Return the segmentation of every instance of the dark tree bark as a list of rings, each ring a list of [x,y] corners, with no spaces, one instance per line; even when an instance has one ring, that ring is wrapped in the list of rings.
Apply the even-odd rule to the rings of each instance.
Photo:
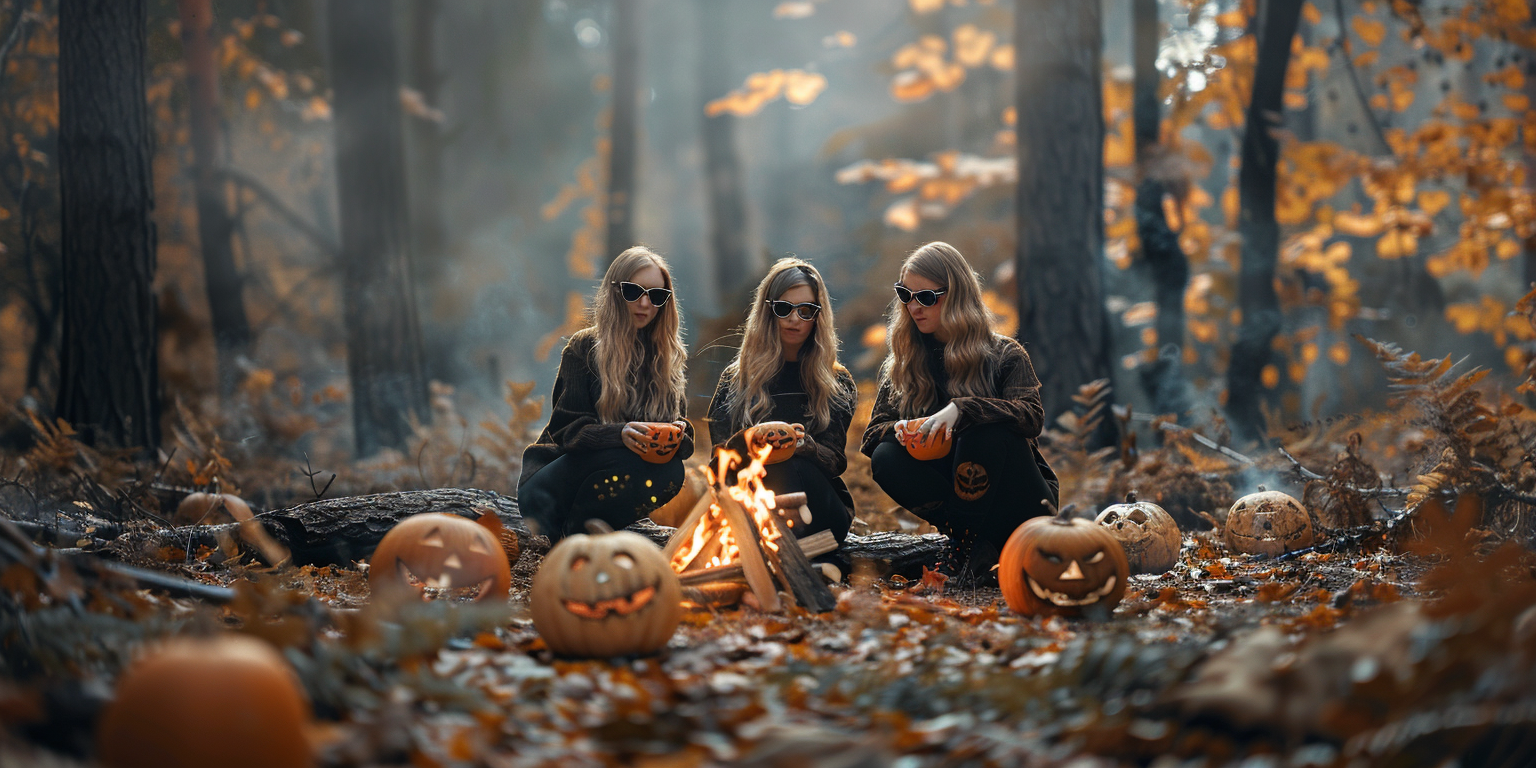
[[[154,276],[156,262],[151,163],[151,138],[145,89],[146,0],[61,0],[59,8],[59,149],[62,214],[61,314],[62,318],[61,376],[56,413],[71,423],[87,443],[156,450],[160,436]]]
[[[724,315],[735,318],[753,284],[755,272],[748,256],[746,239],[747,223],[741,169],[735,139],[736,117],[728,113],[703,117],[702,131],[709,212],[710,256],[714,264],[716,294]],[[704,115],[704,105],[727,94],[735,85],[730,64],[732,60],[728,36],[728,6],[715,0],[697,0],[701,39],[699,62],[700,114]]]
[[[410,435],[409,414],[425,421],[429,415],[409,246],[403,128],[394,32],[389,4],[372,0],[330,0],[328,21],[335,122],[344,309],[357,455],[368,456],[382,448],[403,446]]]
[[[639,35],[643,0],[615,0],[613,14],[612,37],[613,97],[610,137],[609,177],[606,210],[605,260],[611,260],[634,243],[632,216],[638,148],[639,110],[638,82],[640,62]]]
[[[1282,318],[1274,282],[1280,233],[1275,216],[1277,165],[1280,148],[1273,131],[1283,119],[1284,78],[1290,60],[1292,40],[1298,27],[1303,0],[1263,0],[1257,20],[1258,53],[1252,96],[1246,115],[1239,178],[1240,209],[1239,230],[1242,240],[1242,258],[1239,276],[1239,304],[1242,314],[1238,337],[1232,349],[1227,384],[1227,413],[1236,438],[1247,443],[1264,439],[1264,425],[1260,403],[1263,396],[1262,370],[1272,359],[1271,342],[1281,328]]]
[[[443,205],[443,154],[445,147],[444,127],[437,121],[424,118],[411,119],[413,167],[412,182],[413,211],[411,219],[416,248],[418,275],[429,278],[440,273],[444,248],[448,238]],[[434,109],[440,108],[443,75],[438,66],[437,36],[443,0],[412,0],[410,52],[411,75],[410,84],[420,95],[427,106]]]
[[[1048,421],[1071,406],[1071,396],[1081,384],[1110,376],[1108,324],[1102,296],[1103,189],[1100,3],[1074,0],[1016,0],[1015,15],[1016,81],[1018,168],[1016,272],[1020,322],[1019,338],[1027,344],[1043,386],[1042,394]]]
[[[235,263],[232,245],[234,225],[225,197],[225,186],[216,172],[225,159],[218,76],[212,36],[213,17],[211,0],[179,0],[178,7],[188,80],[191,139],[194,152],[194,172],[199,241],[205,273],[205,283],[216,350],[220,394],[226,396],[233,392],[239,378],[238,358],[250,353],[251,333],[242,298],[242,280]]]
[[[1175,232],[1169,227],[1161,201],[1171,189],[1160,167],[1162,160],[1160,98],[1161,74],[1155,66],[1161,37],[1157,0],[1132,0],[1132,24],[1134,70],[1133,93],[1133,119],[1138,179],[1135,213],[1142,254],[1152,274],[1157,313],[1155,328],[1161,352],[1156,360],[1141,367],[1139,375],[1157,413],[1183,414],[1191,407],[1185,389],[1181,351],[1185,333],[1184,296],[1189,277],[1189,265]]]

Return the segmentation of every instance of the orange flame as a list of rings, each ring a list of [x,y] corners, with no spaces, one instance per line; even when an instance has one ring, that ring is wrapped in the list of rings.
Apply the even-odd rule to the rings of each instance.
[[[725,487],[726,493],[750,513],[759,533],[762,545],[778,552],[780,533],[772,518],[776,495],[762,485],[762,480],[766,473],[764,462],[773,449],[765,444],[755,452],[750,463],[738,471],[736,485],[725,486],[725,477],[742,462],[740,453],[722,448],[717,451],[716,487]],[[671,562],[673,570],[680,573],[688,569],[713,538],[719,545],[719,552],[708,559],[701,567],[714,567],[736,563],[740,554],[740,546],[718,504],[712,504],[708,516],[695,527],[688,542],[678,549]]]

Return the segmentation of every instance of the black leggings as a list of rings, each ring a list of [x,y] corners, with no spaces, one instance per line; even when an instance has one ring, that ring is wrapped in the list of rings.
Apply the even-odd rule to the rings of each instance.
[[[661,464],[648,463],[626,447],[563,454],[539,470],[523,484],[519,492],[519,505],[523,516],[538,526],[537,531],[556,541],[566,536],[584,532],[585,520],[600,518],[617,530],[647,516],[677,494],[684,480],[684,462],[677,459]]]
[[[830,530],[839,544],[845,540],[852,522],[852,515],[825,475],[812,460],[799,456],[793,456],[785,461],[765,466],[764,487],[776,494],[803,492],[807,494],[807,505],[813,516],[809,526],[798,520],[792,529],[798,539],[825,530]],[[727,482],[735,482],[735,473],[729,473]]]
[[[902,507],[934,525],[956,543],[991,542],[998,552],[1016,527],[1029,518],[1050,513],[1039,501],[1047,498],[1054,506],[1058,499],[1045,480],[1024,437],[1000,424],[981,424],[956,433],[950,455],[931,461],[917,460],[891,436],[877,446],[872,457],[872,475],[876,483]]]

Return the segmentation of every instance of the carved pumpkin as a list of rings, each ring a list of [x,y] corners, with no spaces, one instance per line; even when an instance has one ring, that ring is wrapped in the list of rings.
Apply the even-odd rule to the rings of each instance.
[[[772,450],[763,463],[767,464],[777,464],[792,457],[805,433],[804,427],[799,424],[790,424],[778,421],[760,423],[752,428],[748,441],[749,449],[755,453],[765,444],[771,446]]]
[[[172,522],[177,525],[188,525],[201,524],[214,525],[253,519],[253,514],[246,502],[232,494],[221,494],[202,492],[191,493],[181,501],[172,517]]]
[[[896,436],[899,443],[905,447],[914,458],[925,461],[935,460],[947,456],[951,448],[951,439],[938,429],[923,439],[919,432],[920,427],[927,417],[922,417],[899,422],[896,426]]]
[[[979,464],[972,462],[964,462],[957,467],[954,474],[954,489],[957,496],[961,499],[967,501],[975,501],[984,496],[990,487],[990,481],[986,469]]]
[[[452,596],[484,601],[505,600],[510,590],[510,566],[501,542],[487,527],[456,515],[437,513],[424,513],[405,518],[387,533],[374,552],[369,569],[370,588],[376,596],[385,599],[428,599],[427,590],[446,591]]]
[[[306,768],[315,762],[306,734],[311,708],[290,667],[276,649],[265,642],[249,636],[228,634],[206,639],[181,638],[168,641],[134,661],[120,677],[114,700],[107,706],[98,725],[98,749],[102,763],[113,768],[203,768],[212,764],[243,766],[247,768]]]
[[[1297,499],[1283,492],[1266,490],[1260,485],[1260,490],[1237,500],[1229,510],[1223,532],[1223,540],[1230,549],[1242,553],[1276,555],[1313,546],[1314,536],[1308,511]]]
[[[553,653],[564,656],[601,658],[655,653],[666,645],[682,618],[681,585],[661,549],[637,533],[613,531],[599,521],[588,521],[589,535],[576,534],[565,538],[549,551],[534,578],[530,592],[530,608],[535,627]]]
[[[673,459],[684,435],[683,428],[677,424],[664,422],[644,422],[648,436],[641,444],[640,457],[649,463],[664,464]]]
[[[1032,518],[1018,527],[1004,545],[999,562],[998,577],[1001,590],[1010,609],[1025,615],[1082,616],[1086,610],[1109,612],[1123,598],[1130,569],[1120,543],[1105,528],[1090,521],[1071,518],[1072,504],[1055,516]]]
[[[1182,541],[1181,531],[1169,513],[1154,503],[1137,501],[1135,492],[1127,494],[1126,503],[1107,506],[1094,521],[1104,527],[1122,544],[1132,574],[1165,572],[1176,564]]]

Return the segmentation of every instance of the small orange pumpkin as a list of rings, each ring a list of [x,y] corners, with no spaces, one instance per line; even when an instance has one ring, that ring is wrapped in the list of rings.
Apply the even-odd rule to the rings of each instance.
[[[599,520],[586,523],[591,536],[579,534],[566,537],[550,550],[534,577],[529,598],[534,626],[552,652],[564,656],[598,658],[656,653],[667,644],[682,619],[681,585],[661,549],[644,537],[628,531],[615,532]]]
[[[1269,491],[1259,485],[1259,491],[1241,497],[1230,508],[1223,530],[1223,541],[1231,549],[1240,553],[1274,555],[1311,547],[1315,541],[1308,510],[1294,497],[1279,491]]]
[[[643,422],[648,437],[642,441],[640,455],[642,459],[650,463],[663,464],[673,460],[684,435],[683,427],[675,423],[661,422]]]
[[[1091,521],[1070,517],[1074,505],[1067,505],[1056,516],[1031,518],[1018,527],[1003,546],[998,571],[999,586],[1010,609],[1023,615],[1055,615],[1078,617],[1089,611],[1107,613],[1119,603],[1125,592],[1129,569],[1125,554],[1119,542],[1103,527]]]
[[[936,429],[924,439],[918,430],[928,417],[922,417],[898,422],[895,428],[896,436],[899,443],[906,447],[910,455],[919,460],[928,461],[939,459],[948,455],[951,449],[951,438]]]
[[[309,704],[289,665],[272,645],[250,636],[227,634],[206,639],[178,638],[159,645],[131,663],[119,679],[114,700],[105,709],[97,729],[100,760],[112,768],[202,768],[211,764],[236,765],[248,768],[306,768],[314,764],[314,755],[306,734],[311,717]]]
[[[178,505],[172,517],[172,522],[179,526],[199,524],[215,525],[238,521],[251,520],[254,516],[248,504],[234,494],[222,493],[195,492],[185,497]]]
[[[375,595],[386,600],[427,598],[427,589],[448,590],[477,601],[505,600],[510,591],[510,566],[501,542],[487,527],[457,515],[438,513],[422,513],[403,519],[384,536],[371,558],[369,572],[370,587]]]
[[[749,448],[754,454],[765,444],[773,448],[763,463],[768,464],[780,463],[792,457],[805,433],[804,425],[787,423],[780,420],[760,423],[751,429],[748,442]]]

